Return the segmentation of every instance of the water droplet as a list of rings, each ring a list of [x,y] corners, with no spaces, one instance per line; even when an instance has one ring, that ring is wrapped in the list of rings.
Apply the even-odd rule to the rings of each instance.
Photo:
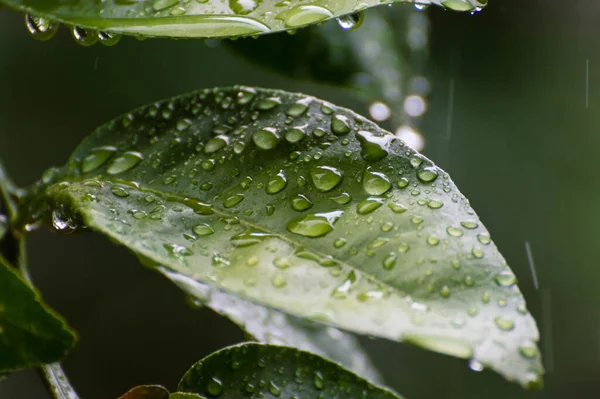
[[[538,355],[538,349],[534,342],[532,341],[526,341],[520,346],[519,347],[519,353],[523,356],[527,358],[536,358]]]
[[[314,23],[326,19],[330,18],[334,15],[327,8],[315,5],[298,5],[288,11],[285,16],[285,23],[287,26],[292,28]]]
[[[226,198],[223,202],[223,206],[226,208],[230,208],[238,204],[244,199],[244,195],[242,194],[235,194]]]
[[[116,153],[117,149],[115,147],[105,146],[103,147],[98,147],[91,150],[84,158],[81,165],[80,169],[82,173],[88,173],[98,168],[104,164]]]
[[[293,220],[287,224],[287,229],[292,233],[308,237],[320,237],[330,233],[333,229],[335,222],[342,216],[343,212],[341,211],[331,211],[333,212],[310,214]]]
[[[484,253],[482,249],[478,247],[474,247],[472,250],[472,254],[475,258],[480,259],[484,257]]]
[[[367,169],[363,175],[363,187],[366,192],[371,195],[381,195],[385,193],[390,190],[392,185],[388,177],[383,173],[377,172]]]
[[[284,134],[285,139],[290,143],[296,143],[302,140],[305,136],[305,134],[302,127],[295,127],[286,131]]]
[[[55,35],[59,28],[60,24],[52,21],[46,18],[34,16],[27,14],[25,16],[25,23],[28,30],[32,37],[37,40],[44,41],[51,39]]]
[[[440,241],[438,237],[431,235],[427,237],[427,243],[432,246],[436,246],[438,245]]]
[[[352,200],[352,196],[348,193],[345,192],[335,197],[330,197],[330,200],[340,205],[344,205],[348,203]]]
[[[448,234],[454,237],[460,237],[463,235],[463,231],[460,228],[449,226],[446,230]]]
[[[388,270],[389,270],[393,269],[396,263],[397,259],[397,254],[393,252],[391,252],[384,258],[383,263],[383,267]]]
[[[435,200],[430,200],[427,205],[431,209],[438,209],[442,207],[443,206],[443,202]]]
[[[505,318],[501,317],[496,317],[494,320],[497,327],[501,329],[501,330],[508,331],[514,329],[514,322],[510,319]]]
[[[249,230],[242,233],[235,235],[230,238],[231,244],[237,248],[243,248],[258,244],[268,238],[275,237],[271,234],[267,233],[258,231],[253,231]]]
[[[284,171],[280,170],[276,176],[271,177],[268,181],[265,189],[268,194],[272,195],[278,193],[284,189],[287,185],[287,180]]]
[[[340,27],[344,30],[353,30],[358,29],[362,23],[364,19],[364,12],[355,12],[357,13],[348,14],[337,18],[338,23]]]
[[[307,197],[301,194],[297,195],[291,199],[291,205],[292,209],[299,212],[304,211],[312,207],[313,205],[312,201]]]
[[[272,381],[270,381],[269,384],[269,392],[273,395],[277,397],[278,397],[281,395],[281,391],[277,385]]]
[[[130,194],[127,190],[121,187],[116,186],[118,187],[113,187],[111,190],[112,194],[120,198],[125,198],[131,195]]]
[[[261,2],[261,0],[229,0],[229,5],[231,9],[235,14],[242,15],[246,15],[250,13],[256,9]]]
[[[404,178],[400,178],[397,184],[398,188],[403,189],[407,187],[409,183],[408,179]]]
[[[213,228],[208,224],[202,223],[197,225],[192,229],[195,234],[199,236],[203,236],[212,235],[214,232]]]
[[[271,97],[269,98],[261,99],[257,106],[258,109],[263,111],[270,110],[281,104],[281,100],[279,98],[275,97]]]
[[[478,226],[477,222],[473,221],[464,221],[460,223],[462,227],[466,228],[467,229],[476,229]]]
[[[383,205],[385,199],[379,198],[370,197],[357,204],[357,213],[363,215],[368,214],[374,211]]]
[[[508,287],[512,286],[517,283],[517,280],[515,275],[509,270],[504,270],[494,278],[497,284],[503,287]]]
[[[120,40],[122,36],[121,34],[110,32],[106,32],[100,31],[99,33],[98,31],[98,36],[100,43],[106,46],[113,46],[117,44]]]
[[[344,135],[350,132],[351,128],[349,119],[343,115],[333,115],[331,122],[331,129],[334,134],[339,135]]]
[[[220,396],[223,391],[223,383],[218,379],[214,377],[213,377],[209,383],[208,384],[207,389],[210,395],[215,396]]]
[[[390,144],[395,139],[393,135],[389,134],[377,135],[367,131],[357,131],[356,136],[361,146],[361,155],[366,161],[373,162],[381,160],[388,155]]]
[[[261,149],[265,150],[269,150],[275,148],[278,144],[280,139],[276,129],[271,127],[266,127],[255,132],[252,137],[255,144]]]
[[[310,98],[306,98],[298,101],[294,104],[293,104],[287,109],[286,114],[287,115],[293,117],[297,117],[301,115],[305,112],[306,112],[310,104],[311,100]]]
[[[480,372],[484,370],[484,366],[480,361],[473,359],[472,358],[469,362],[469,368],[474,371],[476,372]]]
[[[478,241],[482,244],[487,245],[491,243],[491,239],[489,234],[487,233],[481,233],[477,235]]]
[[[311,168],[311,175],[313,182],[318,191],[325,192],[330,191],[336,187],[341,181],[343,175],[342,171],[336,168],[328,166],[319,166]]]
[[[257,92],[255,89],[251,88],[245,88],[241,89],[237,96],[238,98],[237,102],[241,105],[244,105],[250,102],[255,96]]]
[[[347,241],[347,240],[343,238],[339,238],[334,241],[334,247],[337,248],[341,248],[346,245]]]
[[[229,138],[226,136],[222,135],[218,135],[218,136],[212,138],[207,141],[203,151],[207,154],[211,154],[216,152],[226,147],[228,143]]]
[[[407,209],[402,204],[396,203],[392,203],[387,206],[395,213],[396,213],[400,214],[406,212]]]
[[[438,173],[435,167],[431,166],[428,166],[418,170],[417,175],[420,181],[427,183],[433,182],[438,176]]]
[[[176,244],[163,244],[163,247],[168,251],[169,255],[179,258],[179,257],[190,256],[194,254],[191,250],[184,246]]]
[[[457,11],[471,11],[475,9],[475,6],[466,2],[462,0],[446,0],[441,3],[443,6],[449,9]]]
[[[98,35],[96,31],[89,29],[81,28],[83,27],[73,26],[71,30],[73,37],[77,43],[83,46],[90,46],[94,44],[98,41]]]
[[[445,285],[441,288],[440,292],[441,296],[445,298],[448,298],[450,295],[450,290],[448,286]]]
[[[108,166],[106,172],[111,175],[116,175],[122,173],[131,169],[137,165],[143,160],[143,156],[141,153],[133,151],[128,151],[114,158]]]
[[[276,288],[281,288],[285,286],[287,282],[286,281],[284,277],[280,275],[276,275],[272,277],[271,281],[272,285]]]

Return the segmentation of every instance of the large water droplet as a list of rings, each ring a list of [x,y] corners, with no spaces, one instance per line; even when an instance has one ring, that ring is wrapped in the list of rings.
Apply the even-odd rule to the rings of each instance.
[[[278,144],[280,139],[276,129],[271,127],[266,127],[255,132],[252,137],[255,144],[261,149],[265,150],[269,150],[275,148]]]
[[[117,33],[111,32],[104,32],[100,31],[102,32],[98,32],[98,36],[100,43],[106,46],[113,46],[117,44],[120,40],[122,36],[122,35]]]
[[[431,166],[427,166],[417,171],[417,177],[418,177],[420,181],[427,183],[433,182],[438,176],[438,173],[435,167]]]
[[[44,41],[51,39],[55,35],[59,28],[60,24],[52,21],[46,18],[34,16],[27,14],[25,16],[25,23],[28,30],[32,37],[37,40]]]
[[[75,26],[71,28],[73,37],[77,43],[83,46],[90,46],[94,44],[98,41],[98,35],[96,31],[89,29],[82,28],[82,27]]]
[[[519,347],[519,353],[523,356],[527,358],[534,358],[538,356],[538,349],[534,342],[532,341],[527,341],[520,346]]]
[[[226,198],[223,202],[223,206],[226,208],[230,208],[238,204],[244,199],[244,195],[242,194],[235,194]]]
[[[333,115],[331,122],[331,129],[334,134],[339,135],[344,135],[350,132],[351,128],[349,119],[343,115]]]
[[[381,195],[387,192],[392,186],[391,182],[387,176],[383,173],[379,172],[375,172],[369,169],[364,172],[363,179],[363,187],[366,192],[371,195]]]
[[[382,159],[388,155],[391,142],[395,139],[393,135],[389,134],[386,134],[379,136],[367,131],[357,131],[356,136],[360,143],[361,147],[361,156],[367,161],[374,162]]]
[[[315,387],[320,390],[324,389],[325,385],[325,381],[322,375],[319,371],[315,371],[314,382]]]
[[[208,384],[207,389],[210,395],[215,396],[220,396],[223,391],[223,383],[218,379],[214,377],[213,377],[209,383]]]
[[[80,169],[82,173],[88,173],[98,168],[104,164],[116,153],[117,149],[115,147],[107,146],[102,147],[98,147],[91,150],[84,158],[81,165]]]
[[[313,205],[312,201],[310,201],[310,199],[304,195],[300,194],[297,195],[291,199],[291,205],[292,209],[299,212],[304,211],[311,208]]]
[[[337,18],[338,23],[340,27],[344,30],[354,30],[358,28],[362,23],[364,19],[364,12],[355,12],[357,13],[348,14]]]
[[[512,286],[517,283],[517,281],[516,277],[512,272],[508,270],[504,270],[494,278],[497,284],[503,287],[508,287]]]
[[[195,234],[199,236],[203,236],[212,235],[214,232],[213,228],[208,224],[204,223],[202,223],[197,225],[192,229]]]
[[[108,174],[114,175],[122,173],[129,170],[133,168],[137,165],[143,160],[143,156],[141,153],[133,151],[128,151],[116,157],[111,161],[106,170]]]
[[[302,140],[305,136],[304,130],[303,127],[295,127],[286,131],[284,135],[285,139],[290,143],[296,143]]]
[[[514,329],[514,322],[510,319],[509,319],[502,317],[496,317],[494,320],[497,327],[501,329],[501,330],[508,331]]]
[[[343,212],[341,211],[331,211],[333,212],[311,214],[295,219],[288,223],[287,228],[292,233],[308,237],[320,237],[330,233],[333,229],[335,222],[342,216]]]
[[[311,99],[310,98],[306,98],[298,101],[294,104],[293,104],[287,109],[286,114],[287,115],[293,117],[297,117],[301,115],[305,112],[306,112],[310,104]]]
[[[314,23],[331,17],[334,15],[327,8],[315,5],[298,5],[289,10],[286,14],[285,19],[285,23],[287,26],[292,28]]]
[[[379,198],[370,197],[357,204],[357,213],[362,215],[371,213],[383,205],[385,199]]]
[[[267,183],[266,188],[266,192],[271,195],[278,193],[285,188],[287,184],[287,180],[284,171],[280,170],[278,174],[270,178]]]
[[[271,234],[257,231],[248,230],[248,231],[232,236],[230,240],[232,244],[236,247],[240,248],[247,247],[258,244],[268,238],[275,237]]]
[[[216,152],[226,147],[228,143],[229,138],[227,136],[223,135],[219,135],[217,136],[212,138],[207,141],[203,151],[207,154],[211,154]]]
[[[313,182],[318,191],[325,192],[330,191],[336,187],[341,181],[343,175],[343,171],[333,167],[327,166],[316,166],[311,169],[311,175]]]

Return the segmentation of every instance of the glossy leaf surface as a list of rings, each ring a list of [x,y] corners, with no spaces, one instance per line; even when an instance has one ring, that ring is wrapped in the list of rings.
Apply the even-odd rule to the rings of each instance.
[[[538,386],[543,372],[537,346],[538,330],[517,287],[516,279],[468,202],[443,170],[393,136],[359,115],[309,96],[272,90],[236,87],[207,90],[142,107],[101,127],[80,145],[64,170],[33,189],[25,213],[52,221],[57,230],[70,230],[84,225],[103,233],[172,272],[211,285],[241,297],[300,317],[357,332],[411,343],[462,358],[471,358],[526,386]]]

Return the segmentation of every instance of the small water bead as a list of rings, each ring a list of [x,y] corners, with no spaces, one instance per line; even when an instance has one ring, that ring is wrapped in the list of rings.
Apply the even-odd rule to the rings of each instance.
[[[214,377],[213,377],[209,383],[208,384],[207,389],[210,395],[215,396],[220,396],[223,391],[223,385],[222,381]]]
[[[411,218],[411,222],[414,224],[418,225],[422,223],[423,223],[424,219],[418,216],[415,216]]]
[[[358,214],[363,215],[368,214],[374,211],[383,205],[384,199],[380,198],[370,197],[362,201],[357,204],[356,210]]]
[[[342,211],[332,211],[334,212],[311,214],[290,221],[286,226],[289,231],[295,234],[307,237],[321,237],[331,232],[335,223],[343,213]]]
[[[397,254],[393,252],[390,252],[384,259],[382,263],[384,268],[388,270],[389,270],[393,269],[396,264],[397,258]]]
[[[194,254],[191,250],[184,246],[176,244],[163,244],[163,246],[167,251],[170,255],[175,257],[190,256]]]
[[[475,9],[475,6],[472,5],[463,0],[446,0],[441,3],[443,6],[449,9],[456,11],[471,11]]]
[[[264,111],[270,110],[276,107],[281,104],[281,100],[277,97],[271,97],[269,98],[261,99],[257,106],[258,109]]]
[[[463,236],[464,233],[463,233],[462,229],[456,227],[448,226],[446,230],[449,235],[455,237],[459,237]]]
[[[423,159],[417,156],[413,156],[415,157],[410,158],[410,163],[412,167],[416,169],[417,168],[422,164],[423,160]]]
[[[125,198],[130,196],[130,194],[128,191],[121,187],[113,187],[111,190],[112,194],[117,197],[121,198]]]
[[[245,144],[241,142],[235,142],[232,147],[235,154],[239,155],[240,154],[245,150]]]
[[[418,170],[417,175],[418,179],[423,182],[428,183],[433,182],[438,177],[438,173],[435,167],[431,166],[428,166]]]
[[[300,212],[304,211],[311,208],[313,205],[312,201],[307,197],[305,195],[299,194],[297,195],[291,199],[291,206],[293,210]]]
[[[302,140],[305,136],[305,134],[302,127],[295,127],[288,130],[284,133],[284,137],[288,142],[293,144],[298,142]]]
[[[314,5],[310,5],[298,5],[289,10],[285,15],[285,23],[287,27],[293,28],[321,21],[332,17],[333,15],[331,11],[324,7]]]
[[[82,28],[82,27],[75,26],[71,28],[72,35],[76,42],[77,43],[83,46],[90,46],[95,44],[98,40],[98,35],[96,31],[89,29]]]
[[[435,200],[430,200],[427,204],[427,206],[431,209],[438,209],[442,207],[443,206],[443,202]]]
[[[204,160],[201,164],[201,168],[206,171],[210,171],[214,170],[215,164],[216,166],[216,161],[213,159],[206,159],[208,160]]]
[[[465,285],[470,286],[474,285],[473,284],[473,280],[471,276],[470,275],[466,275],[468,276],[465,276]]]
[[[441,288],[440,292],[441,296],[445,298],[447,298],[449,297],[451,293],[449,287],[445,285]]]
[[[206,236],[214,234],[214,230],[210,225],[205,223],[201,223],[193,227],[192,231],[197,235],[200,236]]]
[[[139,164],[143,160],[143,156],[141,153],[133,151],[128,151],[114,158],[108,166],[106,172],[111,175],[116,175],[127,171],[133,168]]]
[[[481,233],[477,235],[478,240],[481,244],[488,245],[491,243],[491,239],[489,234],[487,233]]]
[[[460,223],[462,227],[466,228],[467,229],[476,229],[478,226],[477,222],[469,220],[467,221],[463,221]]]
[[[498,274],[495,278],[495,280],[498,285],[504,287],[509,287],[514,285],[517,283],[517,279],[515,275],[509,270],[505,270]]]
[[[226,208],[230,208],[238,204],[244,199],[244,195],[242,194],[235,194],[226,198],[223,202],[223,206]]]
[[[538,349],[536,345],[533,341],[526,341],[526,342],[519,346],[519,352],[523,357],[530,358],[536,358],[538,355]]]
[[[276,275],[272,277],[271,281],[272,285],[276,288],[283,288],[286,284],[287,283],[285,278],[283,276],[279,275]]]
[[[514,322],[510,319],[505,318],[501,317],[496,317],[494,320],[496,326],[502,330],[507,331],[513,330],[515,326]]]
[[[117,44],[121,39],[122,35],[117,33],[100,31],[99,33],[98,31],[98,38],[101,44],[105,45],[106,46],[113,46]]]
[[[395,213],[396,213],[400,214],[406,212],[407,209],[402,204],[396,203],[392,203],[387,206]]]
[[[269,392],[273,395],[277,397],[278,397],[281,395],[281,391],[279,387],[272,381],[270,381],[269,384]]]
[[[93,148],[84,158],[81,165],[80,169],[82,173],[88,173],[98,168],[107,162],[118,150],[114,147],[108,146]]]
[[[484,257],[484,254],[483,250],[479,247],[474,247],[472,250],[472,254],[475,258],[480,259]]]
[[[409,184],[409,182],[407,178],[400,178],[397,183],[398,188],[402,189],[406,188]]]
[[[344,205],[349,203],[352,199],[352,196],[348,193],[345,192],[335,197],[330,197],[330,200],[340,205]]]
[[[431,235],[429,236],[428,236],[426,240],[428,244],[432,246],[436,246],[438,245],[440,241],[438,237]]]
[[[269,150],[275,148],[279,143],[280,139],[276,129],[271,127],[266,127],[255,132],[252,136],[253,140],[257,147],[264,150]]]
[[[228,143],[229,139],[227,136],[222,135],[218,135],[218,136],[212,138],[207,141],[203,151],[207,154],[211,154],[216,152],[226,147]]]
[[[43,17],[39,17],[26,14],[25,17],[25,23],[28,30],[32,37],[37,40],[44,41],[51,39],[55,35],[59,28],[60,24]]]
[[[331,129],[334,134],[339,135],[344,135],[350,132],[351,128],[349,119],[343,115],[333,115],[331,122]]]
[[[478,372],[480,372],[484,370],[484,365],[480,361],[473,359],[471,359],[468,364],[470,369],[473,371]]]
[[[337,186],[338,186],[342,179],[343,171],[333,167],[327,166],[318,166],[311,168],[311,176],[313,183],[317,189],[322,192],[327,192],[333,190]]]
[[[381,231],[385,232],[389,232],[394,226],[394,224],[393,223],[388,221],[388,222],[383,223],[381,227]]]
[[[334,241],[334,247],[337,248],[341,248],[346,245],[347,241],[347,240],[343,238],[339,238]]]
[[[344,30],[349,30],[351,31],[359,28],[362,23],[364,19],[364,12],[355,12],[357,13],[347,14],[336,19],[340,27]]]
[[[267,183],[265,191],[271,195],[278,193],[284,189],[287,185],[287,179],[283,170],[280,170],[278,174],[270,178]]]
[[[491,299],[490,294],[487,292],[485,292],[482,296],[482,302],[485,304],[489,303]]]
[[[250,13],[256,9],[261,2],[261,0],[229,0],[229,5],[232,11],[237,15],[246,15]]]
[[[388,177],[383,173],[379,172],[375,172],[369,169],[364,172],[363,179],[363,187],[366,192],[371,195],[380,195],[384,194],[391,189],[392,185]]]

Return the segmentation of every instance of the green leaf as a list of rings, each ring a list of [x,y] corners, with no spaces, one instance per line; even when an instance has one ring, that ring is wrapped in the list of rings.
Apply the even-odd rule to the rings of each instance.
[[[61,363],[52,363],[41,366],[45,382],[50,392],[55,399],[80,399],[71,385],[60,364]]]
[[[355,373],[375,383],[382,383],[383,379],[365,351],[361,347],[359,342],[354,336],[331,327],[327,327],[288,315],[231,295],[178,273],[173,272],[159,265],[157,269],[176,284],[196,301],[233,321],[256,340],[267,344],[291,346],[317,354],[339,363]]]
[[[61,175],[35,186],[21,213],[52,221],[59,230],[84,225],[105,234],[144,257],[186,277],[215,286],[237,296],[295,315],[355,332],[409,342],[436,351],[479,362],[526,386],[540,385],[543,371],[537,347],[538,330],[516,285],[516,279],[466,199],[443,170],[393,136],[357,114],[309,96],[273,90],[236,87],[207,90],[142,107],[101,127],[78,147]]]
[[[252,343],[229,347],[214,353],[195,364],[184,376],[177,387],[179,391],[196,393],[204,396],[235,399],[247,397],[276,398],[290,398],[294,397],[307,398],[347,398],[367,397],[374,399],[396,399],[400,397],[387,390],[374,385],[338,365],[311,353],[291,348]]]
[[[318,3],[306,4],[299,0],[278,3],[259,0],[246,2],[241,0],[184,1],[174,0],[144,0],[140,1],[120,0],[113,2],[99,2],[92,0],[0,0],[1,4],[41,17],[71,25],[113,33],[171,37],[223,37],[257,35],[285,30],[293,30],[300,27],[360,11],[370,7],[397,2],[392,0],[339,1],[323,0]],[[462,11],[472,11],[485,0],[428,0],[424,3],[431,3]],[[31,19],[28,27],[37,37],[46,38],[46,32],[55,31],[48,27],[48,22]],[[73,35],[83,38],[81,42],[90,44],[91,36],[96,40],[95,32],[78,32]]]
[[[69,329],[61,318],[42,302],[37,292],[27,284],[19,274],[0,257],[0,374],[19,369],[36,366],[62,359],[75,344],[75,334]]]
[[[203,397],[199,395],[192,393],[174,392],[176,393],[172,393],[169,397],[169,399],[203,399]]]
[[[121,399],[170,399],[169,391],[165,388],[161,386],[155,385],[141,385],[133,388],[127,392],[123,395],[118,398]]]

